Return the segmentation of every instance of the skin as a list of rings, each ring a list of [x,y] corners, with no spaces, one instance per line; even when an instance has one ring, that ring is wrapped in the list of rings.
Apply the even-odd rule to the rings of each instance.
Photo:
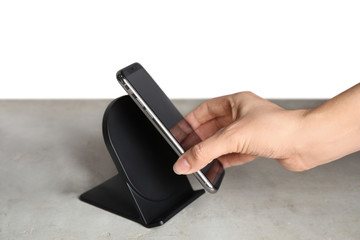
[[[353,87],[331,99],[314,109],[286,110],[250,92],[242,92],[212,99],[204,102],[185,117],[186,120],[200,137],[202,141],[187,150],[177,161],[174,165],[174,171],[178,174],[191,174],[201,169],[214,159],[218,158],[225,168],[250,162],[258,157],[275,158],[283,167],[291,171],[304,171],[335,160],[349,154],[360,150],[360,83]],[[184,128],[184,123],[180,123],[174,128]],[[184,142],[187,136],[182,136]]]

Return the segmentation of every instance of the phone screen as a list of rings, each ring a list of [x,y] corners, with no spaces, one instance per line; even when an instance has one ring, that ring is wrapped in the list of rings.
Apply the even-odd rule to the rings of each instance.
[[[140,64],[135,63],[124,69],[121,72],[143,100],[166,128],[176,140],[185,152],[186,151],[202,140],[200,138],[183,117],[174,105],[152,78]],[[205,167],[201,171],[215,188],[218,189],[224,174],[224,170],[218,159],[215,159]]]

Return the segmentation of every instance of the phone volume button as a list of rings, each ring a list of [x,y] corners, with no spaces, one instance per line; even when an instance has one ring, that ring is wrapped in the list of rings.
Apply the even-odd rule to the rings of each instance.
[[[142,108],[144,112],[148,117],[152,118],[151,114],[149,112],[146,108],[147,107],[142,106]]]

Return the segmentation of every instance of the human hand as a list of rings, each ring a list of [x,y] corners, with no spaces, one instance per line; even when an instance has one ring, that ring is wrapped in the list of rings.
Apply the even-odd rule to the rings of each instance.
[[[360,83],[351,88],[324,103],[317,108],[306,110],[286,110],[250,92],[242,92],[209,100],[203,103],[185,117],[187,121],[203,141],[193,146],[178,159],[174,166],[174,171],[180,174],[190,174],[201,169],[217,157],[225,167],[239,165],[253,160],[257,157],[275,158],[284,168],[293,171],[303,171],[333,161],[351,153],[360,150]]]
[[[243,164],[252,160],[259,156],[277,159],[284,167],[290,170],[297,171],[303,170],[307,168],[301,160],[296,148],[296,137],[300,128],[301,130],[302,119],[307,110],[288,111],[278,106],[249,92],[243,92],[209,100],[203,103],[197,108],[185,117],[186,120],[200,137],[203,141],[190,148],[177,162],[174,166],[175,172],[189,174],[201,169],[214,159],[218,158],[224,167],[228,167]]]

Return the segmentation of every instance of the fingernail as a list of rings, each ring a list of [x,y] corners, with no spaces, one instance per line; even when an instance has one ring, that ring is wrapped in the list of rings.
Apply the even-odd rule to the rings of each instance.
[[[184,158],[180,158],[174,165],[173,168],[174,172],[179,175],[182,174],[187,173],[190,169],[191,167],[188,161]]]

